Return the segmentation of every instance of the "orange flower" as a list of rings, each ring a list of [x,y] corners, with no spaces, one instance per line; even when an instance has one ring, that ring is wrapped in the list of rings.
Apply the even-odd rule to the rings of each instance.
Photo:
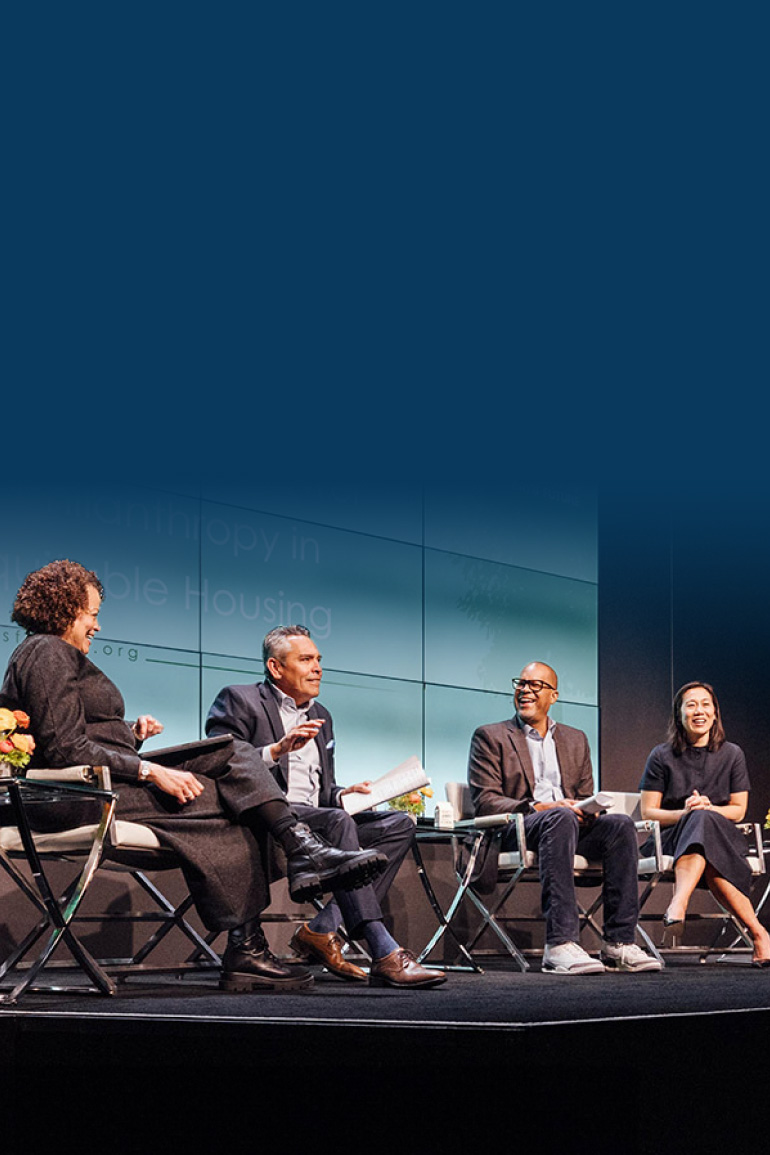
[[[0,752],[5,753],[9,753],[13,751],[14,747],[12,742],[7,739],[0,739]]]
[[[9,733],[16,729],[17,724],[17,720],[14,713],[5,708],[0,708],[0,732]]]
[[[17,709],[12,711],[13,714],[17,721],[18,728],[27,729],[30,724],[30,717],[26,712]]]
[[[35,744],[33,736],[24,734],[13,734],[9,740],[15,748],[25,753],[30,755],[34,752]]]

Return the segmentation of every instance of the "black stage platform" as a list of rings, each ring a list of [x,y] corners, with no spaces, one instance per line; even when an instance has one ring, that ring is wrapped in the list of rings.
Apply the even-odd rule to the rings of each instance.
[[[18,1006],[0,1005],[0,1069],[5,1090],[3,1150],[24,1152],[41,1112],[68,1120],[55,1149],[85,1149],[77,1119],[87,1117],[90,1134],[106,1129],[110,1151],[210,1150],[216,1144],[226,1152],[329,1150],[433,1152],[532,1142],[541,1152],[632,1152],[647,1155],[682,1148],[719,1151],[753,1144],[757,1127],[766,1130],[767,1043],[770,1038],[770,974],[735,960],[722,964],[670,963],[662,974],[588,976],[575,978],[488,968],[483,975],[452,973],[440,989],[409,993],[350,985],[319,971],[313,989],[289,995],[220,993],[213,978],[131,978],[112,999],[86,993],[29,993]]]

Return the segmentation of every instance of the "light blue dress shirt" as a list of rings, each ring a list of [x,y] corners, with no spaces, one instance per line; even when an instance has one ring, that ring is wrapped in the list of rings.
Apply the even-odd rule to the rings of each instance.
[[[319,751],[315,740],[310,740],[301,749],[291,752],[288,757],[288,781],[286,795],[289,801],[314,806],[318,805],[320,794],[321,768]],[[285,733],[306,721],[311,703],[299,709],[294,700],[272,684],[271,689],[278,699],[279,709]],[[264,747],[260,752],[267,767],[276,766],[269,754],[270,747]]]
[[[521,720],[518,720],[525,734],[535,776],[534,802],[549,802],[562,800],[565,796],[561,785],[561,775],[553,733],[557,724],[549,718],[545,736],[541,736],[537,730]]]

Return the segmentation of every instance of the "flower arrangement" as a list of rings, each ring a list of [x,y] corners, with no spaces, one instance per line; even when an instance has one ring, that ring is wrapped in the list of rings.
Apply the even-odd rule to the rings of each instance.
[[[23,734],[18,731],[28,729],[30,722],[30,717],[23,711],[0,708],[0,766],[3,762],[10,765],[15,771],[22,771],[28,764],[35,747],[34,738],[29,734]]]
[[[426,798],[433,797],[433,791],[430,786],[426,786],[419,789],[399,796],[389,801],[389,807],[392,809],[406,812],[416,817],[425,815],[425,802]]]

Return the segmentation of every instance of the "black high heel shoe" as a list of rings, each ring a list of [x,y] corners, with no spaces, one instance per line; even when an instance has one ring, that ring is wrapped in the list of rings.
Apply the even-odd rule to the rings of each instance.
[[[685,923],[685,917],[675,918],[671,918],[667,910],[663,915],[662,921],[664,933],[675,937],[679,937],[683,931]]]

